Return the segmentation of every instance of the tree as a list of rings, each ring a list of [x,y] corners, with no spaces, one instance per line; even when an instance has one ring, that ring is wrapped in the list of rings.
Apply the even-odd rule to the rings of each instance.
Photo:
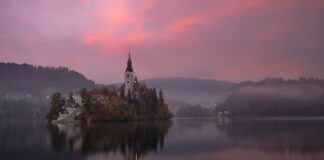
[[[91,107],[92,105],[92,95],[87,91],[88,90],[84,88],[84,90],[83,88],[80,92],[81,97],[83,101],[83,105],[87,112],[92,113],[93,113],[93,108]]]
[[[54,93],[51,98],[51,103],[50,110],[46,117],[48,121],[56,120],[58,117],[60,112],[61,112],[63,104],[62,105],[61,98],[61,94],[59,93]]]
[[[159,91],[159,96],[161,104],[164,104],[164,98],[162,90]]]
[[[156,104],[158,99],[157,94],[157,92],[155,88],[153,88],[152,93],[152,99],[154,104]]]
[[[114,86],[114,88],[112,90],[111,96],[117,96],[118,95],[116,90]]]
[[[124,98],[125,96],[124,90],[121,90],[120,95],[120,97]]]

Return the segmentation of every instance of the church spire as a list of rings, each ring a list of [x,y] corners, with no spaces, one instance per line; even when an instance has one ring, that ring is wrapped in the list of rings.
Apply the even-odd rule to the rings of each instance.
[[[131,61],[131,58],[130,51],[129,49],[128,60],[129,61]]]
[[[133,72],[132,62],[130,52],[129,50],[127,65],[126,72],[128,71],[129,72]]]

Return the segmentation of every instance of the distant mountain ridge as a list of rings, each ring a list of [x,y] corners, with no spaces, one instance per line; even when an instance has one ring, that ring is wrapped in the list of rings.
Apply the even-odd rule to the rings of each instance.
[[[49,95],[55,92],[61,92],[66,93],[78,89],[92,87],[97,86],[94,82],[88,79],[83,75],[75,71],[69,70],[68,68],[62,67],[54,68],[56,67],[51,67],[35,66],[27,64],[4,63],[0,63],[0,79],[1,77],[0,86],[0,95],[19,95],[26,94],[36,96],[40,96]]]
[[[172,77],[168,78],[155,78],[142,80],[141,82],[146,84],[150,86],[154,86],[163,90],[165,90],[183,93],[181,92],[190,93],[200,93],[198,92],[205,93],[212,93],[217,92],[226,91],[233,88],[236,84],[236,83],[228,81],[224,81],[208,79],[189,78],[177,77]]]
[[[149,79],[139,80],[140,83],[143,83],[152,88],[154,87],[158,90],[162,90],[165,94],[166,99],[170,102],[179,101],[187,103],[195,103],[212,102],[216,102],[223,98],[232,91],[235,87],[236,83],[228,81],[224,81],[208,79],[191,78],[177,77],[165,77],[163,78],[153,78]],[[122,84],[120,83],[109,85],[117,88]]]
[[[312,106],[312,112],[307,115],[317,115],[317,111],[324,115],[324,108],[320,107],[324,104],[324,80],[313,78],[302,78],[295,80],[291,79],[285,80],[282,78],[268,78],[260,81],[254,82],[249,81],[238,83],[233,82],[207,79],[172,77],[167,78],[157,78],[138,80],[149,87],[163,90],[166,101],[171,107],[171,109],[174,113],[180,108],[185,108],[189,106],[194,110],[194,114],[199,111],[206,112],[200,115],[212,115],[208,112],[216,107],[215,112],[228,110],[234,115],[289,115],[293,109],[295,115],[302,115],[301,113],[309,110],[308,106]],[[83,75],[77,72],[64,67],[45,67],[26,64],[4,63],[0,63],[0,118],[27,118],[44,116],[48,108],[48,101],[45,97],[56,92],[60,92],[65,94],[85,88],[91,88],[103,86],[97,84],[93,81],[88,79]],[[104,86],[109,87],[114,85],[117,90],[122,83]],[[198,107],[207,107],[209,110],[202,110]],[[184,110],[190,114],[193,112]]]

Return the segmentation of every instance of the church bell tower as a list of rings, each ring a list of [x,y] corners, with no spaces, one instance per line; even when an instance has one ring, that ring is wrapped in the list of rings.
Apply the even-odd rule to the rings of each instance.
[[[136,84],[136,76],[133,69],[132,64],[132,62],[130,52],[129,52],[128,56],[127,67],[125,71],[125,87],[124,94],[126,98],[128,94],[129,94],[133,95],[132,94],[134,87],[135,82]]]

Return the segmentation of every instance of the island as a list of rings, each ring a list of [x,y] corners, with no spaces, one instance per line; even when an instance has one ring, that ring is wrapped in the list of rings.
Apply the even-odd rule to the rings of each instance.
[[[49,122],[69,122],[73,121],[86,122],[100,122],[123,121],[161,120],[167,120],[171,118],[172,114],[164,100],[164,96],[162,90],[157,91],[155,88],[150,88],[145,85],[140,83],[137,78],[133,69],[130,54],[129,56],[125,73],[125,83],[117,89],[114,87],[102,87],[90,89],[85,88],[65,96],[58,92],[51,95],[50,109],[46,117]]]

